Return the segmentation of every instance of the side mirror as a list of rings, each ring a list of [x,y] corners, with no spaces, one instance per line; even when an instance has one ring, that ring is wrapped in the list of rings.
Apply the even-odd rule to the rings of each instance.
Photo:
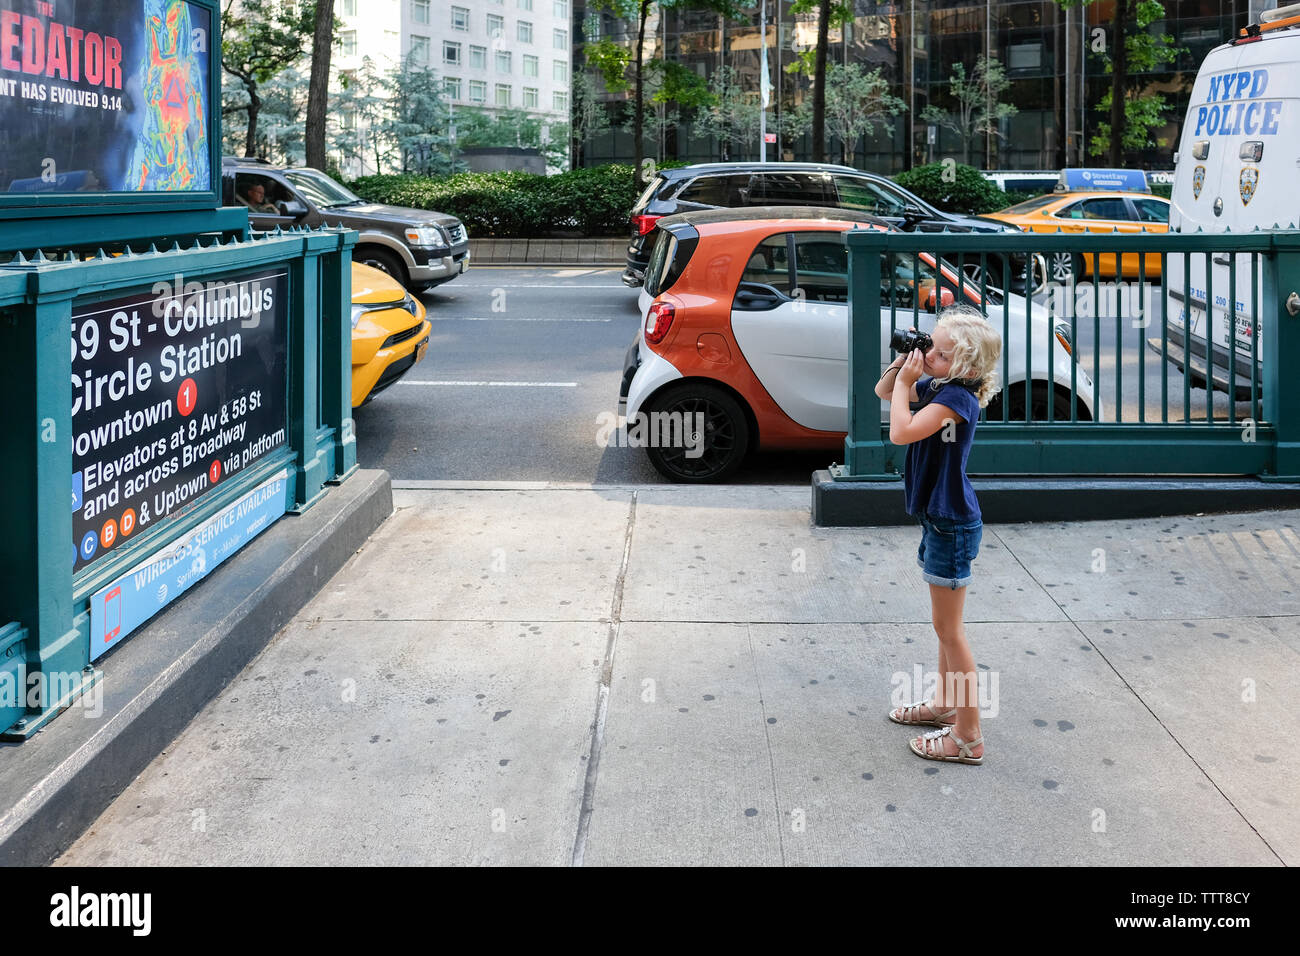
[[[946,308],[954,304],[955,300],[955,296],[951,290],[947,288],[941,288],[938,293],[938,298],[939,308]],[[936,297],[936,293],[934,289],[930,287],[925,293],[922,307],[927,311],[932,312],[937,311],[935,307]]]
[[[915,205],[909,204],[904,207],[902,211],[902,216],[905,220],[912,221],[917,221],[925,219],[927,215],[924,210]]]
[[[303,202],[296,200],[281,201],[277,204],[281,215],[295,218],[300,218],[304,216],[308,213],[308,208]]]

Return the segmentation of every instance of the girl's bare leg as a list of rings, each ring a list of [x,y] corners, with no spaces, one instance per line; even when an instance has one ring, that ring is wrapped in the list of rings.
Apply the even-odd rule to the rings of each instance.
[[[950,735],[943,739],[944,753],[956,756],[959,750],[952,735],[969,742],[980,737],[977,669],[966,637],[963,619],[965,588],[950,588],[931,584],[932,622],[939,640],[939,683],[935,697],[935,709],[942,712],[957,707],[956,721]],[[972,756],[983,755],[983,743],[971,747]]]

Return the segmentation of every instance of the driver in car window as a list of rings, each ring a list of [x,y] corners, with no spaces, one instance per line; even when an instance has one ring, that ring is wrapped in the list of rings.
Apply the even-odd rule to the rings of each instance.
[[[244,204],[253,212],[268,214],[277,214],[278,210],[275,204],[266,200],[265,187],[261,182],[254,182],[247,187],[244,194],[239,197]]]

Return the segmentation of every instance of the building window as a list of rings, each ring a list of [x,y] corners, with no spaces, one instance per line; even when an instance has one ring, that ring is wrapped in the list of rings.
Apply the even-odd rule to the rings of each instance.
[[[508,84],[496,84],[495,89],[495,102],[497,107],[509,107],[511,104],[511,86]]]
[[[553,62],[553,80],[560,83],[567,82],[568,74],[568,67],[566,61],[557,60]]]
[[[555,17],[561,19],[567,19],[569,15],[569,9],[568,0],[554,0],[553,12]]]
[[[555,49],[568,50],[568,30],[556,29],[553,32],[553,44]]]
[[[462,95],[461,79],[456,77],[444,77],[443,81],[444,95],[450,99],[459,100]]]
[[[357,126],[357,114],[355,110],[345,110],[342,115],[342,127],[347,130],[355,130]]]
[[[538,56],[525,54],[522,58],[523,75],[527,77],[537,77],[539,74],[539,60]]]
[[[341,0],[340,9],[340,16],[356,16],[356,0]]]
[[[487,22],[487,31],[490,37],[501,37],[504,33],[504,17],[499,15],[488,14],[486,18]]]
[[[508,74],[512,72],[512,53],[508,51],[497,51],[495,55],[496,72]]]
[[[470,28],[470,9],[454,6],[451,9],[451,28],[455,31],[468,32]],[[418,13],[418,9],[421,4],[416,0],[415,5],[417,12],[414,19],[419,23],[428,23],[428,2],[424,3],[424,15],[423,20]]]
[[[553,93],[553,109],[557,111],[568,111],[568,94],[564,91],[557,91]]]
[[[486,66],[486,47],[470,45],[469,67],[473,68],[484,69]]]
[[[410,41],[409,55],[412,62],[428,65],[430,58],[430,41],[428,37],[412,35]],[[461,44],[444,41],[443,46],[443,59],[445,63],[456,65],[461,64]]]
[[[526,108],[537,108],[539,104],[539,92],[537,88],[529,87],[523,87],[523,106]]]
[[[356,31],[345,31],[340,34],[340,51],[342,56],[355,56],[357,52],[357,36]]]
[[[520,42],[529,43],[533,43],[533,26],[531,22],[520,20],[517,24],[517,37]]]
[[[473,103],[484,103],[486,99],[486,82],[478,80],[470,80],[468,85],[469,97],[469,101]]]
[[[533,11],[533,0],[518,0],[518,8],[522,10],[529,11]]]

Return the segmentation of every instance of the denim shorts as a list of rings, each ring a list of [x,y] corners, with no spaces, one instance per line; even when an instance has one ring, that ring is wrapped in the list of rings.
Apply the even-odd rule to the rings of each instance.
[[[955,589],[967,586],[971,579],[971,563],[977,555],[982,537],[982,520],[978,518],[968,522],[933,515],[918,515],[923,531],[922,538],[917,555],[917,563],[923,570],[922,579],[931,584]]]

